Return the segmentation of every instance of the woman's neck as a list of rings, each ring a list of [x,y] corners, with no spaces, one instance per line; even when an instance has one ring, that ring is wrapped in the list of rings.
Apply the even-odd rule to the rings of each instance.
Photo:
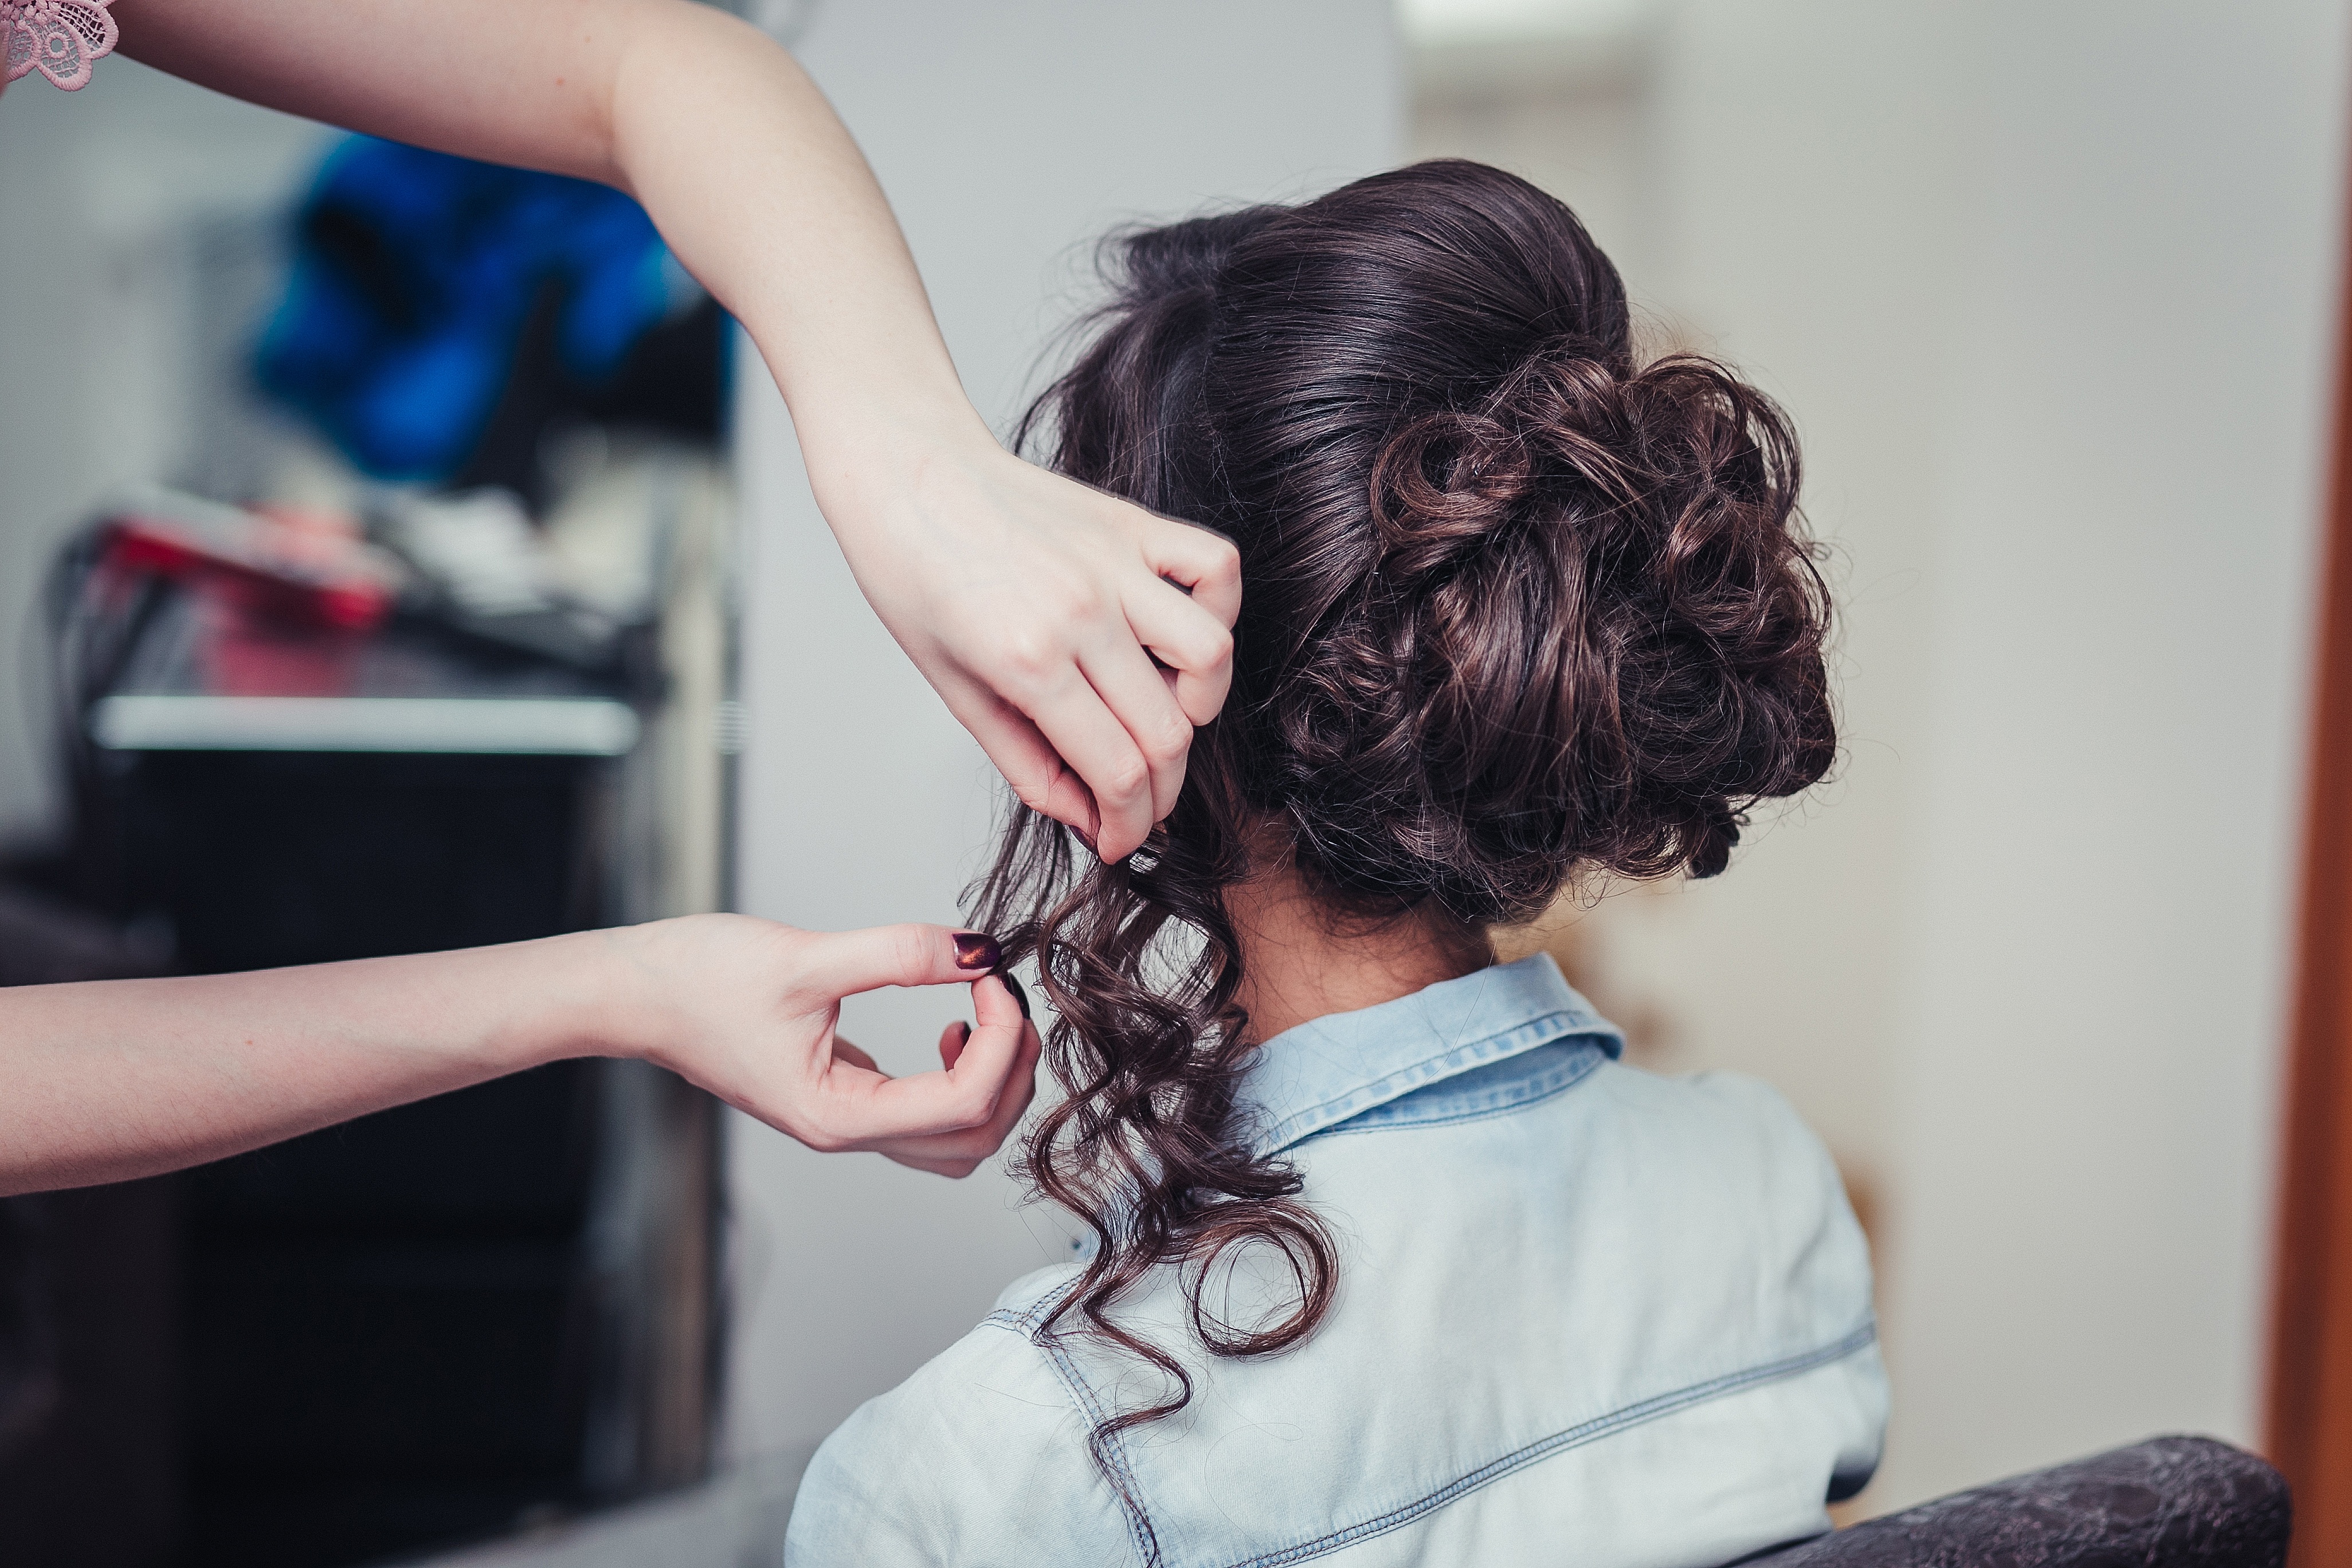
[[[1440,917],[1412,915],[1379,922],[1352,920],[1310,896],[1294,870],[1286,866],[1224,889],[1224,903],[1240,945],[1243,977],[1235,998],[1249,1015],[1249,1038],[1260,1042],[1318,1016],[1370,1007],[1491,964],[1493,952],[1482,932],[1457,927]]]

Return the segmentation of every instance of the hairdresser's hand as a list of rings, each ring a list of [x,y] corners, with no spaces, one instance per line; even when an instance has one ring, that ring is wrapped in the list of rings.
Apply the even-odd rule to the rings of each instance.
[[[818,498],[870,603],[1026,803],[1087,833],[1106,859],[1123,858],[1174,805],[1192,731],[1223,705],[1240,589],[1235,554],[1223,541],[1034,469],[1001,450],[964,395],[899,229],[854,142],[806,74],[772,39],[715,7],[641,0],[412,0],[356,7],[281,0],[114,0],[125,53],[224,92],[402,142],[614,184],[643,203],[675,255],[751,332],[788,402]]]
[[[1213,718],[1226,697],[1241,589],[1236,552],[1220,535],[1162,518],[1007,455],[973,424],[978,438],[938,439],[918,449],[883,482],[859,483],[824,498],[850,564],[873,608],[1026,804],[1080,830],[1107,862],[1125,858],[1176,804],[1194,727]]]
[[[1028,1070],[1019,1072],[987,1125],[968,1131],[880,1141],[868,1145],[872,1151],[908,1166],[956,1180],[967,1176],[996,1151],[1020,1121],[1034,1095],[1037,1043],[1034,1030],[1023,1021]],[[944,1069],[952,1074],[974,1035],[973,1026],[959,1022],[944,1028],[937,1048]],[[851,1069],[870,1073],[887,1080],[873,1058],[859,1047],[836,1037],[833,1049],[837,1062]],[[984,992],[1002,992],[1002,982],[992,979],[974,985],[975,1000]]]
[[[961,1178],[993,1154],[1025,1110],[1033,1095],[1040,1039],[1001,980],[982,976],[995,964],[994,943],[937,926],[910,924],[838,933],[809,931],[740,916],[697,916],[607,933],[629,961],[625,984],[636,994],[629,1029],[641,1053],[820,1152],[873,1151],[920,1169]],[[940,1042],[943,1069],[895,1079],[877,1070],[871,1058],[835,1037],[841,999],[886,985],[940,985],[971,983],[979,1026],[952,1025]]]

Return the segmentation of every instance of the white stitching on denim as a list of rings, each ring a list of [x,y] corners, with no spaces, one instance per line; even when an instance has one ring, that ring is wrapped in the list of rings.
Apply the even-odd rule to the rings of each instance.
[[[1383,1075],[1374,1082],[1383,1084],[1524,1032],[1539,1031],[1559,1026],[1556,1034],[1526,1048],[1531,1049],[1580,1034],[1596,1038],[1619,1037],[1616,1028],[1573,1007],[1553,1011],[1495,1031],[1473,1040],[1449,1046],[1433,1055]],[[1360,1083],[1343,1094],[1295,1111],[1264,1131],[1265,1154],[1272,1155],[1312,1134],[1287,1131],[1308,1123],[1348,1098],[1375,1086]],[[1424,1086],[1415,1083],[1402,1092]],[[1502,1059],[1499,1053],[1486,1059]]]
[[[1402,1103],[1405,1097],[1373,1107],[1357,1116],[1295,1141],[1293,1148],[1321,1138],[1453,1125],[1506,1116],[1545,1103],[1581,1083],[1597,1071],[1607,1057],[1597,1047],[1589,1059],[1580,1059],[1575,1066],[1559,1070],[1567,1074],[1559,1082],[1529,1093],[1526,1099],[1451,1114],[1393,1119],[1354,1125],[1358,1121]]]
[[[1336,1532],[1231,1563],[1227,1568],[1285,1568],[1412,1522],[1465,1495],[1549,1457],[1713,1398],[1830,1364],[1869,1346],[1875,1339],[1874,1318],[1830,1345],[1650,1398],[1568,1428],[1497,1458],[1420,1500]],[[1019,1334],[1045,1353],[1080,1411],[1094,1426],[1100,1426],[1100,1408],[1084,1377],[1055,1337],[1040,1331],[1046,1309],[1056,1293],[1050,1292],[1024,1310],[996,1310],[982,1321]],[[1122,1500],[1131,1540],[1149,1568],[1162,1568],[1155,1533],[1140,1509],[1141,1489],[1121,1437],[1113,1443],[1113,1461],[1135,1500]]]
[[[1637,1403],[1558,1433],[1500,1458],[1416,1501],[1333,1533],[1232,1563],[1228,1568],[1284,1568],[1412,1522],[1482,1487],[1557,1453],[1727,1394],[1832,1363],[1866,1347],[1875,1340],[1875,1325],[1873,1320],[1830,1345]]]
[[[1043,1330],[1047,1305],[1064,1292],[1049,1292],[1024,1312],[995,1310],[982,1321],[983,1326],[994,1325],[1017,1333],[1045,1353],[1091,1430],[1103,1425],[1101,1406],[1058,1337]],[[1131,1540],[1145,1568],[1163,1568],[1156,1535],[1142,1508],[1140,1482],[1130,1463],[1122,1432],[1109,1445],[1111,1464],[1127,1487],[1120,1500]]]

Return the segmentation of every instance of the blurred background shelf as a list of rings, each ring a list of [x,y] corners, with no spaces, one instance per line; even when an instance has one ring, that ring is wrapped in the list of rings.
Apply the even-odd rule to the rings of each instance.
[[[54,841],[12,856],[0,880],[0,982],[227,972],[501,942],[724,907],[735,743],[732,504],[720,450],[724,319],[670,267],[635,208],[609,191],[356,142],[250,212],[175,215],[147,254],[151,331],[177,348],[184,456],[121,492],[99,483],[45,575],[66,812]],[[0,1562],[184,1568],[339,1568],[510,1533],[698,1482],[712,1467],[723,1321],[719,1107],[679,1079],[643,1064],[584,1058],[432,1099],[163,1180],[0,1202]],[[341,244],[376,219],[361,173],[445,180],[470,215],[520,214],[468,240],[511,271],[508,316],[483,323],[479,286],[443,300],[478,374],[469,416],[447,384],[398,393],[410,341],[337,292]],[[567,358],[563,334],[593,269],[644,284],[601,369]],[[367,427],[334,425],[350,408],[442,437],[432,472],[370,469]],[[310,404],[265,394],[270,355],[319,374]],[[321,563],[358,563],[376,586],[339,599],[312,591]],[[371,357],[318,363],[322,300],[345,311],[320,342],[372,342]],[[385,230],[370,263],[396,266],[412,237]]]

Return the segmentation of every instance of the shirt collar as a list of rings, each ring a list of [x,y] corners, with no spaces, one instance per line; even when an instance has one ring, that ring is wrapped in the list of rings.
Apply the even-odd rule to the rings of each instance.
[[[1587,1037],[1613,1058],[1622,1052],[1622,1035],[1568,984],[1549,954],[1485,969],[1371,1007],[1319,1017],[1286,1031],[1258,1047],[1240,1088],[1241,1110],[1255,1129],[1252,1148],[1262,1158],[1432,1083],[1572,1037]]]

